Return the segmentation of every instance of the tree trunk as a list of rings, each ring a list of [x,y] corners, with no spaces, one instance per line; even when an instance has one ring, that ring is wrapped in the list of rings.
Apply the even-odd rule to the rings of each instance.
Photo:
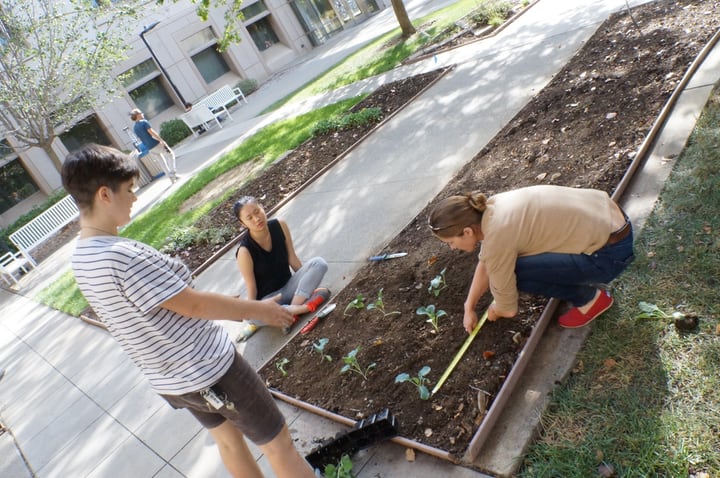
[[[52,146],[52,141],[47,143],[43,143],[42,148],[45,151],[52,161],[58,172],[61,173],[62,166],[62,162],[56,152]]]
[[[404,4],[402,0],[391,0],[392,5],[394,12],[399,24],[402,31],[402,38],[408,38],[416,32],[415,28],[412,24],[409,17]]]

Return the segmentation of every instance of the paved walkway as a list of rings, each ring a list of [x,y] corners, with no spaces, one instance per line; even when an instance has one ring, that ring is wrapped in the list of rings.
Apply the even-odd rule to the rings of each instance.
[[[298,64],[250,97],[250,103],[234,112],[235,123],[177,148],[180,173],[186,178],[262,123],[309,109],[342,96],[350,96],[396,78],[456,63],[457,67],[278,212],[298,234],[296,239],[299,256],[323,255],[331,264],[325,285],[339,291],[372,253],[378,250],[404,227],[467,161],[543,87],[612,11],[625,7],[625,0],[542,0],[495,37],[348,87],[327,97],[314,98],[262,118],[251,117],[295,85],[327,68],[330,56],[347,54],[346,44],[358,40],[364,31],[392,21],[388,9]],[[0,421],[13,432],[0,435],[0,477],[23,478],[34,474],[45,477],[210,477],[227,476],[208,434],[185,412],[174,411],[155,395],[105,331],[38,304],[21,295],[0,291],[0,365],[8,370],[0,385]],[[483,474],[419,453],[415,462],[407,462],[403,448],[390,442],[358,454],[353,460],[357,477],[479,477]],[[315,446],[314,441],[335,434],[342,426],[280,403],[299,448],[305,453]],[[198,288],[236,294],[241,290],[240,282],[228,284],[227,277],[239,277],[230,253],[199,276]],[[248,361],[262,365],[287,338],[272,330],[263,330],[241,348]],[[695,89],[678,128],[689,130],[717,74]],[[141,194],[141,208],[164,196],[170,189],[167,181],[160,181]],[[45,278],[67,263],[69,250],[62,250],[40,267]],[[271,476],[266,460],[253,448],[263,469]],[[41,286],[37,281],[20,291],[25,295]],[[663,174],[654,174],[654,184],[662,184]],[[677,140],[674,147],[681,148],[685,140]],[[226,324],[233,334],[237,324]]]

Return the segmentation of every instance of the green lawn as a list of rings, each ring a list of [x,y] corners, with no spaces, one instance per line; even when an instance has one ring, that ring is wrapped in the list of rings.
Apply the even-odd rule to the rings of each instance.
[[[406,40],[402,41],[399,27],[382,35],[295,91],[267,108],[264,112],[272,111],[291,101],[298,101],[322,93],[389,71],[426,45],[442,37],[448,30],[453,28],[456,21],[472,13],[482,20],[495,24],[501,23],[511,9],[512,2],[500,0],[460,0],[448,6],[418,19],[413,19],[412,23],[419,32]]]
[[[687,477],[703,471],[709,477],[720,476],[720,343],[718,288],[720,284],[720,224],[717,218],[720,207],[720,93],[716,90],[672,173],[651,216],[636,240],[636,261],[614,284],[616,305],[592,326],[592,332],[579,355],[576,371],[555,393],[548,411],[543,415],[541,436],[525,458],[521,477],[581,477],[598,476],[598,466],[611,466],[619,477]],[[700,326],[695,332],[679,332],[669,319],[637,319],[640,301],[653,303],[665,311],[695,312],[701,317]]]

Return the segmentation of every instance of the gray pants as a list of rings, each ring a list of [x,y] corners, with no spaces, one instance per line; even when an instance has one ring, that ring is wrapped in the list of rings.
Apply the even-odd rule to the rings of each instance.
[[[290,305],[294,296],[299,295],[308,299],[312,293],[320,284],[328,268],[326,261],[320,257],[314,257],[306,262],[299,270],[292,275],[290,279],[282,288],[263,297],[262,300],[280,294],[281,296],[279,303],[282,305]],[[253,319],[246,321],[257,327],[262,327],[267,325],[260,320]]]
[[[286,284],[282,288],[267,295],[263,299],[281,294],[280,304],[285,305],[291,304],[293,297],[297,295],[308,299],[312,293],[320,284],[328,268],[326,261],[320,257],[314,257],[306,262],[298,271],[294,273]]]

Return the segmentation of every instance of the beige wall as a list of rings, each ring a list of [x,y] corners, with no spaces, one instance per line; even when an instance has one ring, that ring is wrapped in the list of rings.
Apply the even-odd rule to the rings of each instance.
[[[222,10],[212,9],[207,21],[203,22],[196,15],[194,5],[188,0],[178,0],[158,7],[154,1],[147,3],[147,10],[128,39],[130,49],[127,59],[119,64],[114,74],[118,75],[146,60],[151,58],[149,50],[140,39],[139,34],[145,26],[160,21],[156,27],[145,34],[145,38],[169,76],[186,101],[194,102],[226,84],[234,86],[240,78],[249,78],[261,83],[290,62],[312,49],[312,45],[303,30],[287,0],[265,0],[265,4],[271,13],[271,22],[281,42],[263,51],[258,51],[249,33],[243,28],[241,32],[242,41],[229,47],[224,57],[231,71],[207,85],[182,45],[182,40],[210,26],[217,37],[223,32],[224,19]],[[59,174],[43,150],[35,149],[17,152],[41,191],[4,214],[0,216],[0,227],[7,225],[29,210],[32,206],[41,202],[52,192],[62,186]],[[101,102],[88,115],[95,113],[111,141],[120,149],[131,150],[133,145],[123,128],[132,128],[133,123],[127,113],[136,106],[128,94],[123,90],[116,96]],[[184,112],[184,108],[165,79],[160,79],[176,105],[149,119],[157,131],[166,120],[174,119]],[[61,158],[68,152],[58,138],[54,146]],[[253,19],[245,19],[243,26],[251,23]],[[249,0],[243,6],[248,7],[253,3]]]

